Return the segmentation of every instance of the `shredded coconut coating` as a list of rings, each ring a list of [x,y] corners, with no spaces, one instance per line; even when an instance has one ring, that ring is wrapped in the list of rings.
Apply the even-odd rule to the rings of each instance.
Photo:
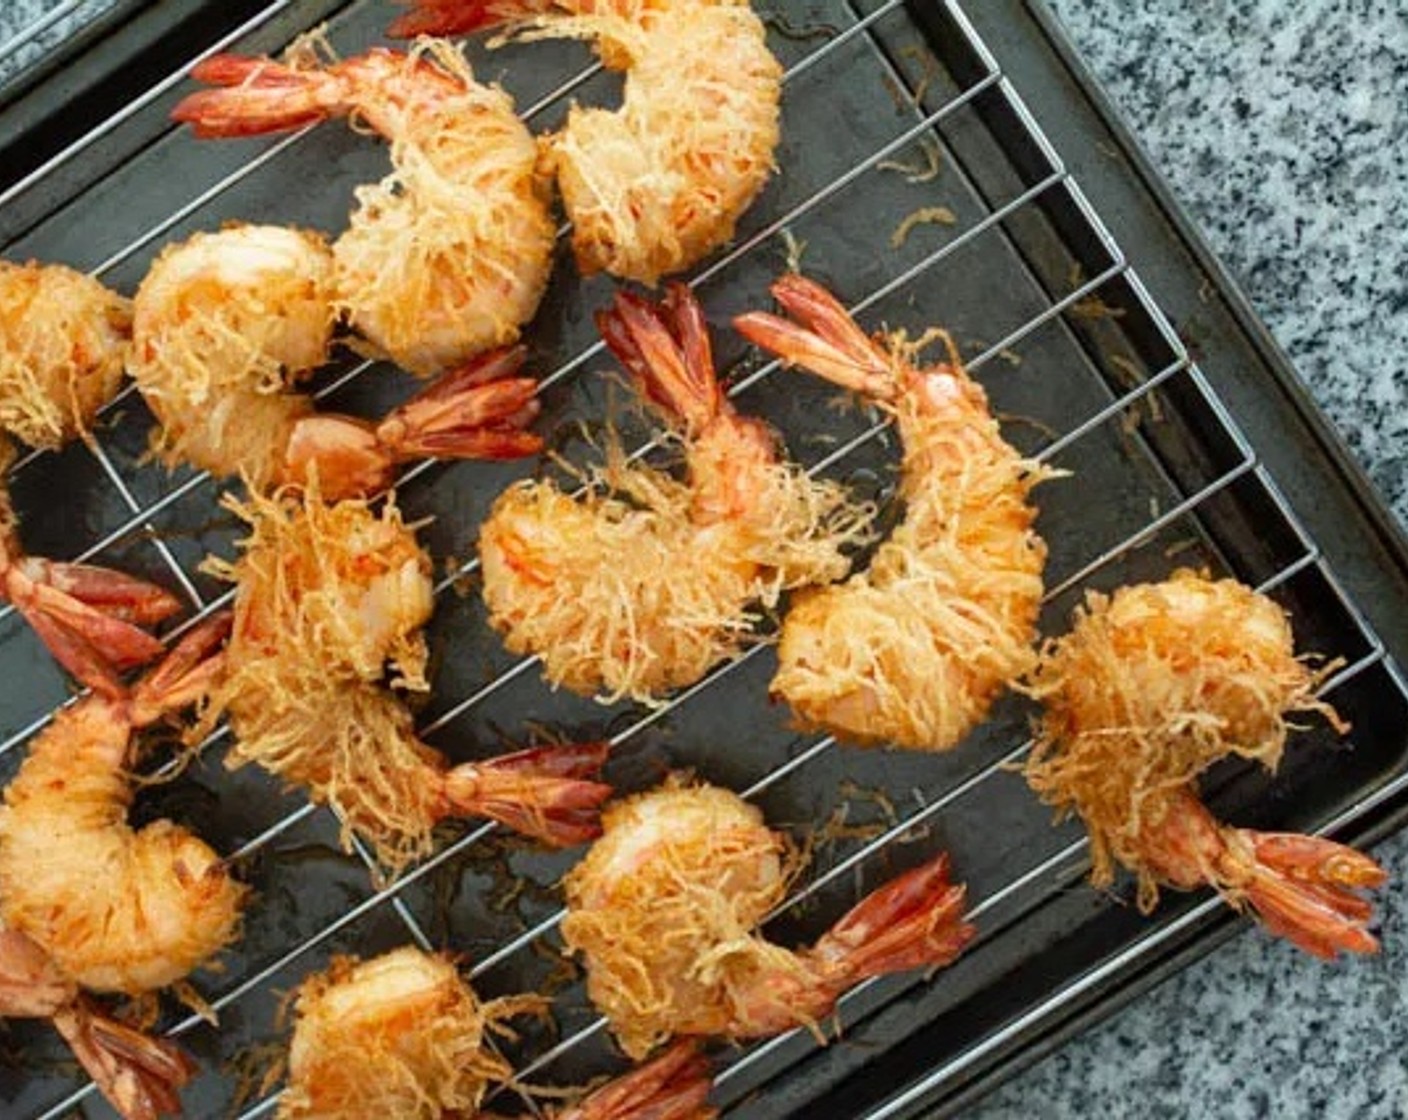
[[[425,376],[450,368],[485,350],[514,342],[537,308],[549,278],[556,231],[550,208],[550,182],[539,170],[537,145],[503,89],[478,83],[459,49],[441,40],[423,40],[403,59],[366,66],[352,85],[357,115],[390,141],[394,171],[379,183],[358,188],[349,227],[335,242],[337,302],[356,329],[406,370]]]
[[[153,440],[155,452],[169,465],[188,461],[217,475],[242,474],[260,490],[277,481],[293,424],[313,411],[308,397],[289,392],[300,378],[326,361],[334,321],[331,253],[318,235],[280,227],[232,225],[216,233],[200,233],[161,252],[140,287],[134,301],[134,339],[130,371],[161,425]]]
[[[556,176],[573,230],[573,248],[580,270],[587,275],[600,271],[653,286],[660,277],[685,269],[732,238],[737,221],[772,175],[779,132],[780,65],[767,49],[762,22],[748,7],[685,2],[616,14],[546,16],[531,22],[528,37],[566,36],[596,39],[605,64],[627,72],[623,104],[617,111],[572,106],[565,129],[542,140],[544,167]]]
[[[765,826],[760,811],[729,791],[713,787],[672,785],[614,804],[603,815],[604,834],[564,882],[569,911],[561,926],[566,945],[587,958],[589,998],[610,1021],[624,1052],[638,1060],[673,1034],[726,1035],[753,994],[747,985],[761,973],[808,975],[807,966],[794,954],[753,936],[756,925],[783,899],[792,861],[782,840]]]
[[[904,446],[900,495],[906,505],[903,521],[877,551],[869,567],[840,585],[801,592],[784,622],[772,692],[789,703],[802,726],[829,730],[858,745],[891,744],[919,750],[949,750],[983,719],[1001,691],[1032,669],[1046,546],[1032,528],[1038,511],[1028,498],[1032,488],[1051,474],[1023,457],[1002,439],[983,391],[956,362],[936,372],[896,371],[896,377],[919,381],[892,405]]]
[[[237,583],[234,631],[229,644],[227,674],[214,691],[200,734],[210,729],[221,713],[228,713],[238,741],[226,757],[231,767],[255,762],[334,808],[343,824],[345,843],[353,830],[370,842],[385,865],[395,869],[428,852],[442,797],[439,755],[419,742],[405,704],[384,685],[425,691],[426,648],[422,629],[433,608],[430,561],[392,502],[375,514],[363,500],[324,505],[315,488],[300,501],[286,495],[225,502],[251,526],[235,564],[214,563],[210,569]]]
[[[1078,813],[1090,831],[1095,884],[1110,884],[1116,860],[1139,875],[1141,907],[1147,910],[1156,902],[1159,876],[1149,861],[1145,838],[1153,836],[1206,768],[1229,755],[1253,759],[1273,771],[1280,759],[1294,713],[1318,712],[1340,730],[1344,727],[1332,709],[1314,695],[1332,665],[1316,672],[1295,656],[1289,618],[1274,602],[1232,579],[1216,580],[1182,569],[1165,582],[1120,588],[1112,597],[1090,591],[1070,633],[1046,646],[1030,686],[1046,707],[1025,775],[1035,791],[1063,814]]]
[[[689,484],[646,466],[628,463],[616,448],[583,497],[567,496],[553,482],[525,481],[510,488],[497,501],[479,534],[484,594],[491,622],[513,652],[539,654],[549,682],[611,703],[624,697],[651,704],[671,690],[697,681],[711,668],[761,640],[755,626],[786,589],[842,578],[849,566],[843,548],[866,539],[872,510],[851,503],[841,486],[810,479],[794,465],[776,461],[768,437],[730,416],[688,447]]]
[[[6,926],[30,936],[75,983],[93,990],[138,995],[179,981],[234,939],[246,890],[227,875],[219,856],[194,835],[164,819],[135,831],[126,822],[133,795],[128,767],[131,726],[115,703],[92,697],[61,711],[35,741],[16,778],[6,787],[0,818],[0,908]]]
[[[114,396],[121,382],[131,329],[131,304],[88,276],[62,265],[18,264],[0,261],[0,427],[31,447],[51,450],[88,433],[99,408]]]
[[[486,1036],[498,1020],[514,1012],[514,1000],[481,1004],[450,960],[407,946],[362,963],[347,957],[335,958],[329,969],[303,982],[298,991],[295,1026],[289,1057],[289,1083],[279,1102],[278,1117],[285,1120],[436,1120],[447,1115],[475,1115],[489,1086],[511,1078],[510,1066],[486,1047]]]

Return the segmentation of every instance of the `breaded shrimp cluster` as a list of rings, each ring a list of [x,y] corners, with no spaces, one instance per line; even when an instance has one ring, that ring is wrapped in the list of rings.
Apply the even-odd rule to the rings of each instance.
[[[513,343],[538,306],[548,279],[556,231],[549,207],[550,186],[537,169],[537,146],[506,92],[477,82],[462,54],[448,43],[426,40],[407,53],[379,48],[338,62],[319,59],[315,39],[298,43],[285,63],[221,53],[195,66],[193,78],[224,88],[197,92],[178,105],[172,118],[191,123],[199,137],[230,137],[291,129],[337,116],[353,117],[390,141],[394,172],[381,182],[359,188],[349,227],[332,245],[328,283],[337,308],[374,348],[423,377],[458,366],[486,350]]]
[[[579,269],[588,275],[601,271],[648,285],[689,267],[732,238],[737,221],[771,177],[779,134],[780,65],[766,46],[764,24],[746,3],[675,0],[419,0],[392,28],[392,34],[456,34],[508,22],[517,39],[576,38],[593,40],[604,65],[627,75],[620,109],[571,107],[565,127],[541,141],[543,169],[555,176],[572,226],[572,243]]]
[[[431,850],[433,826],[448,816],[481,814],[559,845],[577,843],[596,834],[594,809],[610,788],[587,779],[606,757],[602,744],[542,748],[455,767],[417,737],[411,713],[396,690],[426,691],[426,645],[421,630],[433,610],[429,559],[392,501],[375,511],[363,500],[324,504],[315,487],[302,494],[226,502],[251,527],[237,562],[213,561],[210,569],[238,584],[227,674],[215,692],[201,732],[209,730],[219,713],[228,712],[237,742],[226,757],[231,767],[255,762],[331,806],[344,824],[344,843],[356,832],[370,843],[384,866],[394,871]]]

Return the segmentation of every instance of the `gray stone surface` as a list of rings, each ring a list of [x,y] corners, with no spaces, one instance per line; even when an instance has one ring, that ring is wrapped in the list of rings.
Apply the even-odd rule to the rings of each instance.
[[[1401,0],[1052,0],[1072,34],[1174,187],[1404,522],[1408,523],[1408,154],[1408,11]],[[1398,883],[1381,898],[1387,950],[1375,960],[1322,965],[1256,932],[1246,934],[1004,1087],[972,1111],[981,1120],[1021,1117],[1397,1117],[1408,1115],[1408,970],[1408,837],[1399,837],[1378,851]],[[0,5],[0,47],[50,7],[56,0],[8,0]],[[72,26],[66,22],[0,62],[0,76]],[[89,20],[111,0],[86,0],[71,19]]]

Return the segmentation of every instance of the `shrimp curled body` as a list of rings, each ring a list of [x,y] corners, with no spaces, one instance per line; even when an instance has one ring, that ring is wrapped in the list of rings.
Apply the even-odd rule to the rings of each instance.
[[[53,449],[88,433],[100,407],[113,398],[122,380],[131,326],[130,303],[90,277],[64,266],[0,262],[0,428],[32,448]]]
[[[998,694],[1032,667],[1046,547],[1033,530],[1036,514],[1028,492],[1049,473],[1025,460],[1002,439],[981,387],[968,378],[950,342],[948,362],[923,370],[912,365],[903,348],[889,349],[864,335],[834,297],[814,283],[792,273],[773,284],[774,295],[803,325],[763,313],[748,313],[734,321],[746,338],[815,373],[869,396],[894,415],[904,446],[900,492],[905,518],[877,551],[869,567],[841,584],[804,593],[785,619],[772,692],[786,700],[803,725],[827,729],[859,745],[890,744],[921,750],[948,750],[984,717]]]
[[[836,484],[811,480],[793,465],[779,461],[774,436],[758,421],[737,415],[716,382],[703,313],[683,285],[675,285],[659,307],[623,293],[599,320],[604,336],[635,379],[639,392],[668,417],[683,441],[689,479],[683,482],[649,466],[627,463],[617,449],[584,494],[568,495],[549,480],[518,483],[499,498],[480,532],[484,593],[491,621],[512,651],[539,654],[549,681],[583,694],[648,701],[698,680],[709,668],[759,640],[753,625],[787,588],[839,579],[848,568],[843,546],[866,537],[871,510],[851,504]]]
[[[438,1120],[445,1116],[475,1117],[488,1089],[510,1083],[513,1069],[489,1045],[493,1032],[508,1033],[503,1021],[513,1015],[541,1012],[547,1002],[536,996],[508,997],[481,1003],[448,957],[404,946],[366,961],[337,957],[329,969],[304,981],[297,993],[295,1026],[289,1054],[289,1084],[279,1101],[279,1120]],[[705,1104],[710,1086],[707,1060],[685,1043],[598,1089],[574,1105],[543,1110],[553,1120],[711,1120],[717,1114]]]
[[[234,938],[245,893],[210,847],[182,828],[163,820],[134,831],[125,820],[133,796],[129,770],[132,732],[201,694],[218,668],[220,658],[200,659],[228,625],[227,617],[197,628],[126,701],[91,695],[58,714],[36,741],[14,781],[6,788],[0,819],[0,907],[6,926],[30,937],[70,979],[85,988],[133,995],[161,988],[183,978]]]
[[[1197,776],[1219,759],[1240,755],[1274,770],[1284,750],[1293,712],[1317,712],[1341,731],[1346,725],[1314,692],[1335,666],[1316,672],[1295,656],[1289,619],[1274,602],[1231,579],[1214,581],[1184,569],[1163,582],[1122,588],[1109,597],[1090,592],[1071,633],[1046,647],[1031,688],[1046,706],[1026,778],[1046,802],[1080,816],[1090,832],[1095,884],[1110,884],[1116,860],[1138,874],[1140,908],[1148,913],[1157,902],[1159,884],[1185,889],[1207,883],[1235,905],[1251,904],[1268,928],[1318,956],[1373,951],[1378,944],[1365,928],[1371,909],[1353,890],[1383,884],[1385,873],[1373,860],[1338,843],[1306,836],[1263,833],[1219,824],[1196,797]]]
[[[813,947],[795,952],[766,942],[754,930],[781,901],[794,866],[783,838],[766,828],[759,811],[726,789],[673,783],[611,806],[604,815],[604,834],[564,882],[569,908],[561,928],[568,947],[586,957],[589,996],[608,1019],[625,1053],[638,1058],[672,1035],[760,1038],[823,1019],[843,992],[866,977],[950,962],[975,934],[962,919],[964,888],[950,885],[945,855],[902,875],[861,901]]]

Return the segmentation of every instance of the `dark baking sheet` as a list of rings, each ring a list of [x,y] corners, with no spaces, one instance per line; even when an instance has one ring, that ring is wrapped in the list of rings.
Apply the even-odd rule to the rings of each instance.
[[[1342,742],[1320,731],[1301,736],[1275,781],[1240,766],[1218,771],[1208,785],[1213,808],[1241,824],[1320,829],[1364,843],[1397,825],[1403,809],[1408,568],[1403,542],[1234,290],[1180,218],[1039,4],[813,0],[769,12],[772,46],[788,68],[780,174],[742,223],[736,244],[695,272],[702,301],[720,331],[735,311],[766,304],[766,285],[788,259],[784,231],[804,246],[802,267],[860,306],[863,323],[952,329],[1019,445],[1074,474],[1037,492],[1051,555],[1045,631],[1060,632],[1083,589],[1157,577],[1178,565],[1205,565],[1266,586],[1294,613],[1303,643],[1348,661],[1331,697],[1357,729]],[[826,841],[771,931],[779,939],[812,938],[866,889],[944,847],[969,885],[983,937],[953,969],[871,985],[843,1004],[844,1036],[822,1051],[807,1034],[720,1054],[719,1100],[738,1116],[789,1116],[824,1099],[829,1115],[910,1115],[955,1105],[1238,926],[1202,895],[1169,898],[1152,920],[1086,887],[1079,829],[1057,829],[1005,764],[1021,756],[1031,710],[1013,697],[961,749],[943,757],[853,751],[794,731],[765,697],[773,659],[766,649],[721,670],[662,712],[606,707],[546,690],[532,665],[506,655],[488,631],[464,561],[492,496],[534,464],[413,467],[398,491],[408,514],[436,518],[423,537],[446,577],[432,630],[437,691],[421,717],[429,740],[455,758],[483,757],[530,738],[536,726],[618,739],[610,774],[623,789],[642,788],[677,766],[746,792],[798,837],[842,811],[858,834]],[[204,1068],[187,1097],[189,1115],[261,1114],[273,1106],[248,1092],[277,1040],[281,996],[335,952],[371,953],[412,938],[466,952],[485,996],[560,985],[555,1025],[529,1029],[509,1053],[532,1080],[575,1082],[617,1066],[578,984],[557,955],[555,881],[573,856],[540,856],[483,828],[448,829],[444,851],[387,891],[374,893],[361,860],[337,852],[331,819],[252,771],[226,774],[218,739],[194,768],[140,796],[138,819],[168,815],[196,826],[258,889],[242,942],[195,986],[221,1009],[218,1029],[169,1007],[163,1025],[178,1028]],[[58,82],[42,79],[0,113],[12,151],[44,149],[43,159],[2,165],[0,221],[6,256],[64,260],[130,292],[160,244],[233,218],[341,229],[353,186],[386,171],[386,148],[335,123],[296,137],[202,144],[166,128],[165,113],[187,87],[175,77],[201,46],[234,36],[241,49],[273,50],[322,18],[345,54],[378,42],[393,5],[282,2],[266,6],[185,5],[181,25],[194,40],[149,34],[115,67],[113,39],[80,50]],[[150,417],[131,395],[111,410],[96,455],[81,447],[27,461],[11,480],[31,552],[68,557],[87,553],[187,591],[197,612],[214,609],[224,591],[195,570],[206,551],[229,554],[235,534],[209,481],[143,461]],[[773,421],[799,460],[884,496],[898,452],[888,434],[814,380],[772,369],[721,332],[720,364],[733,368],[738,404]],[[601,418],[610,404],[589,313],[610,298],[609,282],[578,280],[563,252],[546,307],[530,334],[550,431]],[[601,102],[619,87],[579,44],[534,44],[490,52],[470,44],[477,73],[503,81],[536,129],[555,125],[571,97]],[[43,1026],[14,1023],[0,1086],[5,1115],[107,1114]],[[0,623],[0,779],[17,767],[26,738],[66,696],[64,682],[11,612]],[[331,406],[374,416],[412,390],[408,377],[346,356],[320,382]],[[903,216],[922,206],[948,206],[955,222],[919,226],[899,248],[890,241]],[[886,163],[922,163],[921,143],[939,145],[940,174],[917,183]],[[128,5],[133,20],[166,6]]]

